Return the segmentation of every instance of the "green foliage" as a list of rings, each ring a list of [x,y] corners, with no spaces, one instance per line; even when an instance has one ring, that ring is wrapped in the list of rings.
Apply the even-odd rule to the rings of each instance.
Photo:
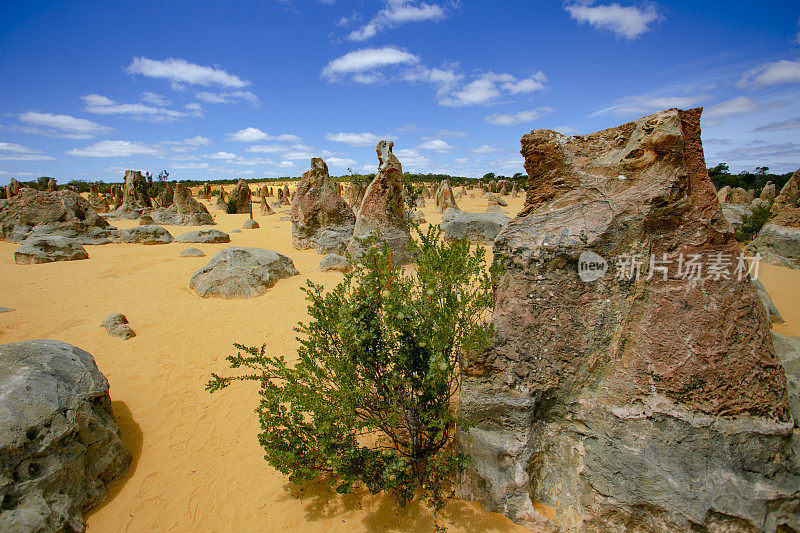
[[[237,213],[237,209],[238,207],[236,203],[235,199],[233,196],[229,196],[227,200],[225,202],[225,209],[226,213],[230,214],[234,214]]]
[[[37,184],[39,189],[44,191],[47,187],[48,183],[51,178],[47,176],[42,176],[38,178],[37,179]]]
[[[744,171],[737,174],[730,174],[728,165],[724,163],[720,163],[714,167],[707,169],[712,182],[718,190],[725,186],[729,186],[732,188],[740,187],[748,190],[753,189],[757,198],[764,186],[771,180],[779,191],[791,177],[792,173],[780,174],[768,174],[769,167],[764,166],[756,167],[755,172],[748,172]]]
[[[468,242],[443,243],[441,231],[436,225],[419,235],[419,244],[412,245],[413,264],[407,269],[392,264],[390,248],[373,246],[336,287],[325,294],[322,286],[309,282],[306,291],[310,321],[299,325],[298,361],[292,366],[282,357],[268,355],[265,347],[236,346],[241,352],[227,358],[232,368],[246,372],[225,378],[214,374],[206,387],[211,392],[227,387],[233,381],[250,380],[259,382],[260,404],[257,410],[261,424],[260,440],[268,463],[297,483],[323,477],[342,494],[360,485],[375,493],[388,490],[397,496],[401,506],[421,494],[437,512],[452,494],[450,479],[468,464],[469,458],[455,450],[453,434],[458,421],[453,410],[465,364],[489,344],[493,331],[488,319],[493,303],[492,289],[498,267],[486,268],[484,248],[471,252]]]
[[[770,217],[771,206],[773,202],[771,201],[767,204],[758,206],[753,208],[752,215],[744,215],[742,218],[742,223],[735,231],[735,237],[738,242],[747,242],[753,239],[758,233]]]
[[[410,181],[406,181],[404,175],[404,193],[403,197],[406,204],[406,208],[408,211],[412,211],[416,208],[416,204],[417,200],[423,192],[423,186],[416,187]]]
[[[491,180],[495,179],[495,173],[491,172],[484,174],[482,179],[485,180]]]

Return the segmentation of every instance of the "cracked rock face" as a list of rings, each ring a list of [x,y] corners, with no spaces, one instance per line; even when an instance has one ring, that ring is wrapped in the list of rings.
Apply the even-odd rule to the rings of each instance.
[[[342,254],[353,233],[355,217],[351,209],[341,196],[334,182],[330,179],[327,166],[322,158],[312,158],[310,170],[304,173],[298,185],[293,198],[291,215],[293,244],[295,248],[302,249],[314,248],[317,252],[323,254],[333,253]]]
[[[0,345],[0,530],[12,532],[33,531],[82,531],[86,528],[82,513],[100,503],[107,495],[106,485],[126,472],[132,457],[120,437],[120,433],[112,414],[108,383],[89,353],[63,342],[48,340],[34,340]]]
[[[754,285],[746,278],[688,280],[678,274],[678,255],[723,253],[737,258],[739,250],[707,174],[700,139],[700,109],[685,111],[671,109],[595,134],[571,137],[540,129],[522,137],[522,152],[529,177],[525,209],[502,229],[495,240],[494,253],[506,266],[496,288],[494,344],[468,368],[460,398],[460,413],[475,426],[457,437],[472,459],[458,493],[531,528],[596,531],[717,529],[774,531],[782,526],[800,529],[800,465],[796,455],[785,371],[774,349],[768,319]],[[607,275],[587,284],[578,275],[578,259],[584,251],[609,259],[630,253],[672,259],[664,280],[661,271],[650,280],[617,278],[613,266]],[[534,503],[554,508],[552,521],[536,511]]]
[[[365,239],[376,238],[379,243],[388,245],[393,250],[393,260],[399,264],[406,263],[410,260],[408,244],[411,239],[409,227],[406,216],[403,195],[402,166],[392,151],[393,143],[389,141],[379,141],[376,150],[380,164],[377,175],[367,187],[357,216],[352,238],[348,245],[348,250],[355,259],[362,257],[365,251]]]

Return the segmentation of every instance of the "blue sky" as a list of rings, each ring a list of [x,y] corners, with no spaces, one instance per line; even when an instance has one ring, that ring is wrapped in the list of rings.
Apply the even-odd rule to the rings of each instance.
[[[0,6],[0,184],[48,175],[58,179],[121,180],[124,169],[169,170],[173,179],[300,176],[313,156],[324,156],[334,174],[376,171],[374,147],[379,138],[391,138],[405,170],[474,176],[523,172],[518,139],[533,128],[551,128],[567,133],[590,133],[666,108],[704,106],[703,131],[707,162],[727,161],[734,171],[765,165],[782,172],[800,168],[800,5],[793,2],[669,1],[656,2],[447,0],[324,1],[302,0],[223,1],[141,1],[135,2],[3,2]]]

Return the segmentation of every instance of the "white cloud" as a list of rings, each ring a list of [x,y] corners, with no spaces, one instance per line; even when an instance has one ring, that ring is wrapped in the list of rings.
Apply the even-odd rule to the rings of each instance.
[[[548,107],[541,107],[529,110],[525,110],[512,114],[493,114],[484,118],[486,122],[493,125],[507,126],[535,120],[548,113],[553,111],[555,109]]]
[[[356,161],[352,159],[346,158],[335,157],[331,157],[325,160],[327,164],[333,167],[349,167],[355,165]]]
[[[241,88],[251,84],[250,82],[228,73],[224,69],[193,64],[182,59],[172,58],[161,60],[157,60],[141,57],[134,57],[131,63],[127,68],[127,72],[131,74],[138,74],[148,77],[165,79],[177,84],[184,84],[206,86],[215,86]]]
[[[796,60],[780,60],[763,64],[745,73],[736,85],[740,87],[756,86],[756,87],[785,84],[793,84],[800,83],[800,59]]]
[[[292,161],[288,161],[284,160],[286,161],[281,161],[279,166],[282,167],[290,167],[294,166],[294,163]]]
[[[430,165],[430,159],[426,156],[421,154],[415,150],[409,149],[399,149],[394,151],[394,153],[402,163],[411,166]],[[376,166],[372,165],[365,165],[364,168],[369,172],[374,172]]]
[[[687,96],[681,97],[665,96],[641,95],[622,99],[622,103],[611,106],[597,111],[591,114],[588,118],[592,118],[606,114],[611,113],[618,117],[627,117],[633,115],[645,115],[656,111],[673,108],[680,108],[685,109],[694,107],[709,97],[707,95]]]
[[[36,129],[28,129],[27,132],[32,133],[37,133],[75,139],[84,139],[112,132],[112,128],[104,126],[88,120],[66,115],[31,111],[18,115],[21,122],[37,127],[45,128],[44,130]]]
[[[110,141],[101,141],[81,149],[73,149],[66,152],[67,155],[86,157],[129,157],[135,155],[148,155],[152,156],[159,155],[160,151],[156,148],[139,142],[129,141]]]
[[[9,161],[39,161],[52,160],[55,158],[42,154],[39,150],[34,150],[25,146],[14,143],[4,142],[0,142],[0,160]]]
[[[484,145],[474,148],[470,150],[471,153],[477,155],[487,154],[496,152],[501,149],[494,147],[484,144]]]
[[[97,94],[89,94],[81,97],[84,101],[86,105],[85,110],[90,113],[106,115],[127,115],[134,119],[155,121],[153,122],[172,121],[191,116],[197,117],[203,115],[200,106],[190,108],[187,112],[170,109],[163,107],[156,107],[142,103],[118,103],[104,96]]]
[[[705,117],[721,117],[733,115],[746,114],[774,109],[787,106],[790,102],[782,101],[777,101],[762,103],[756,101],[748,97],[740,96],[727,101],[716,104],[707,108],[704,112]]]
[[[292,134],[283,134],[276,136],[272,136],[255,127],[247,127],[247,128],[231,133],[226,136],[225,140],[250,143],[248,142],[265,141],[281,141],[285,142],[298,141],[301,139],[297,136]],[[258,150],[250,150],[254,152]]]
[[[210,166],[205,163],[173,163],[169,166],[173,169],[180,170],[201,170],[206,169]]]
[[[226,91],[214,93],[215,92],[202,91],[197,93],[195,97],[204,102],[213,104],[222,103],[224,104],[237,103],[244,101],[255,107],[259,107],[261,102],[259,98],[253,93],[250,91],[234,90],[236,91]]]
[[[441,139],[433,139],[419,145],[418,148],[428,150],[433,150],[441,153],[453,150],[454,147]]]
[[[207,146],[211,144],[211,140],[205,137],[199,135],[192,138],[188,138],[181,141],[164,141],[163,144],[171,146],[172,150],[176,152],[187,152],[192,151],[201,146]]]
[[[388,66],[415,64],[419,61],[418,57],[412,54],[391,46],[379,48],[366,48],[353,51],[331,61],[320,73],[329,80],[335,80],[348,75],[360,74],[372,71]]]
[[[326,139],[333,142],[339,142],[347,144],[351,146],[363,146],[376,145],[381,139],[376,135],[368,132],[358,133],[351,133],[343,132],[341,133],[327,133],[325,136]]]
[[[437,132],[437,136],[442,137],[454,137],[463,138],[467,136],[466,132],[454,130],[441,129]]]
[[[777,122],[773,122],[759,127],[754,130],[756,132],[770,132],[787,131],[796,129],[800,129],[800,116],[786,120]]]
[[[378,32],[410,22],[437,21],[445,17],[446,11],[441,5],[424,3],[418,3],[407,0],[387,0],[386,6],[381,10],[365,25],[349,34],[348,39],[355,41],[363,41],[375,36]]]
[[[238,156],[232,153],[220,151],[212,154],[206,154],[202,156],[210,159],[223,159],[227,160],[234,159]]]
[[[650,30],[649,25],[662,18],[651,4],[644,8],[632,7],[624,7],[616,3],[595,6],[590,3],[574,4],[565,6],[571,17],[580,23],[588,23],[596,29],[609,31],[619,37],[631,40]]]
[[[172,105],[172,102],[166,97],[162,95],[148,91],[144,92],[140,95],[141,101],[163,107],[170,106]]]
[[[476,79],[468,83],[444,96],[440,95],[439,103],[446,106],[482,105],[491,103],[503,95],[503,90],[512,95],[537,91],[545,89],[546,76],[540,71],[529,78],[519,79],[508,73],[499,73],[489,72],[481,75]]]

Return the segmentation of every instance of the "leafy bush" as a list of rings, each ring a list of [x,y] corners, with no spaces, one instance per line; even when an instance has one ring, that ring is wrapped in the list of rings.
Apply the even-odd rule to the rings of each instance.
[[[738,242],[747,242],[753,239],[758,233],[770,217],[770,212],[772,204],[771,201],[767,204],[758,206],[753,208],[752,215],[743,215],[742,219],[742,223],[735,231],[735,237]]]
[[[297,483],[324,476],[341,493],[348,493],[356,486],[363,486],[373,493],[388,491],[396,494],[402,506],[420,493],[437,512],[452,494],[449,479],[468,464],[468,457],[455,450],[453,435],[457,421],[452,408],[461,383],[461,372],[469,359],[483,350],[491,339],[493,330],[487,319],[493,304],[492,288],[498,267],[486,268],[482,247],[471,253],[467,242],[444,243],[438,226],[430,227],[412,247],[413,264],[407,271],[392,264],[390,248],[373,246],[335,288],[324,294],[322,286],[309,282],[305,290],[310,321],[295,328],[301,335],[297,363],[292,366],[282,357],[267,355],[266,348],[235,345],[241,352],[227,358],[232,369],[243,369],[247,373],[222,378],[214,373],[206,388],[212,392],[227,387],[233,380],[259,381],[261,400],[257,410],[261,424],[260,440],[268,463]]]

